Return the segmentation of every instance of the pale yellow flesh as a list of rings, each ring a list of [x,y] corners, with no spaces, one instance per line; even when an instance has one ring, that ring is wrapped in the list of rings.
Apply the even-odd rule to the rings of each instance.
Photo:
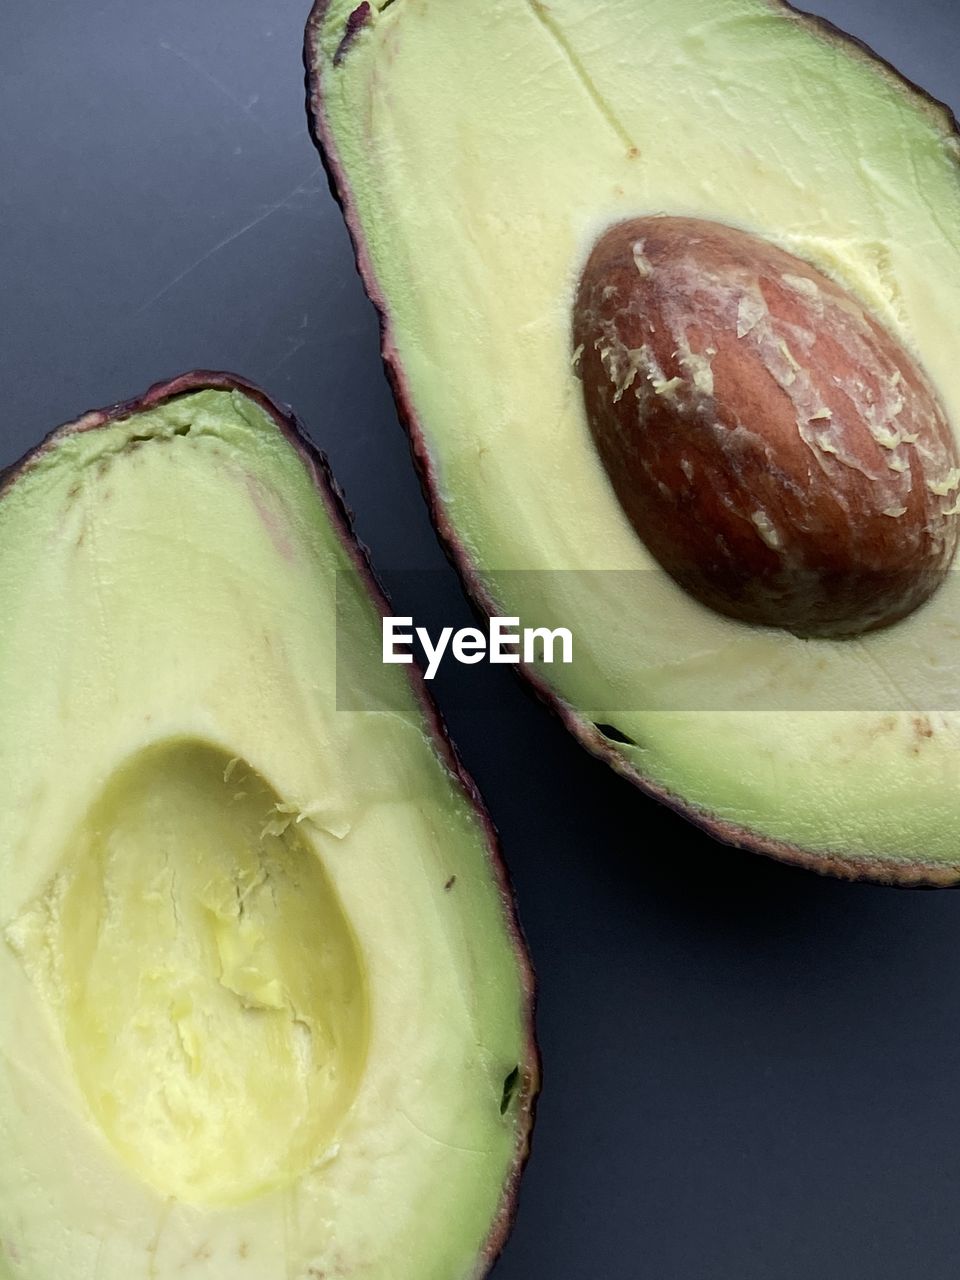
[[[400,0],[372,16],[336,67],[331,63],[352,5],[333,0],[323,26],[320,70],[326,119],[446,509],[457,535],[504,613],[574,630],[577,662],[540,673],[586,719],[613,725],[639,745],[617,747],[630,766],[705,812],[769,838],[844,856],[959,861],[954,829],[960,813],[959,592],[952,583],[927,607],[891,630],[847,642],[803,642],[785,633],[733,624],[698,605],[658,571],[624,517],[592,445],[572,364],[571,307],[580,268],[598,231],[624,217],[662,213],[717,219],[765,236],[841,280],[873,308],[924,362],[956,428],[960,426],[960,375],[955,336],[960,304],[960,189],[957,145],[943,117],[862,55],[758,0]],[[512,569],[568,571],[509,576]]]
[[[50,887],[6,930],[6,938],[62,1018],[66,1047],[91,1112],[124,1161],[159,1189],[186,1202],[230,1202],[288,1183],[303,1172],[331,1142],[356,1089],[366,1050],[366,995],[362,961],[318,857],[283,804],[237,759],[191,741],[149,747],[124,765],[71,839],[70,851]]]
[[[289,1280],[290,1276],[360,1274],[375,1280],[459,1279],[471,1273],[516,1157],[516,1108],[501,1116],[504,1080],[525,1056],[522,975],[480,823],[439,759],[404,672],[378,664],[379,621],[301,458],[248,397],[209,390],[107,428],[67,436],[44,452],[0,499],[0,717],[7,727],[0,763],[0,1276],[47,1280],[159,1280],[182,1275],[219,1280]],[[336,677],[364,695],[365,712],[336,709]],[[335,669],[337,591],[351,603]]]

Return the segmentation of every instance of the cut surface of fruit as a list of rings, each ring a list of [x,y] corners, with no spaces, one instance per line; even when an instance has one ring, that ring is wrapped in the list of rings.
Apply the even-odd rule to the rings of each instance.
[[[596,446],[585,405],[573,319],[579,282],[591,252],[609,229],[631,220],[690,219],[749,235],[810,268],[798,274],[830,282],[902,349],[954,436],[960,426],[960,371],[952,337],[960,307],[960,150],[950,114],[836,30],[765,0],[456,0],[396,0],[383,4],[319,0],[307,32],[313,127],[344,206],[366,285],[384,320],[384,353],[440,533],[479,604],[528,625],[571,628],[576,661],[526,671],[585,744],[628,777],[725,839],[832,873],[903,882],[950,883],[959,877],[957,764],[960,759],[960,595],[953,574],[907,617],[853,638],[803,637],[709,608],[665,573],[627,515]],[[960,497],[960,469],[917,465],[910,481],[928,492],[872,511],[876,530],[901,520],[906,538],[921,528],[925,503],[954,521]],[[795,427],[809,438],[809,478],[820,465],[823,403]],[[913,464],[907,430],[880,447],[892,477]],[[801,377],[817,337],[799,332],[788,346]],[[691,344],[707,401],[713,355]],[[760,518],[749,531],[759,557],[776,533]],[[752,341],[749,302],[730,343]],[[823,366],[812,371],[820,390],[840,371]],[[641,391],[656,372],[636,370]]]
[[[417,678],[379,662],[379,592],[319,456],[258,390],[228,375],[189,375],[143,398],[63,427],[7,475],[0,498],[0,708],[16,731],[0,770],[0,984],[0,1278],[42,1280],[181,1276],[260,1280],[338,1274],[459,1280],[482,1273],[503,1242],[529,1137],[538,1072],[531,1022],[532,981],[490,825]],[[342,710],[340,689],[363,690],[362,710]]]

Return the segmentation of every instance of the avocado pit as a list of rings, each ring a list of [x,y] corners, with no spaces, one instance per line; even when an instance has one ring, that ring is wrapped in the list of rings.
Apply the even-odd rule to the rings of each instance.
[[[721,613],[750,624],[779,627],[804,637],[850,638],[899,621],[931,597],[950,567],[958,539],[960,463],[951,424],[927,375],[900,342],[852,295],[816,268],[759,237],[716,222],[677,217],[645,217],[618,223],[600,236],[583,271],[575,301],[573,337],[591,435],[625,513],[656,560],[690,595]]]

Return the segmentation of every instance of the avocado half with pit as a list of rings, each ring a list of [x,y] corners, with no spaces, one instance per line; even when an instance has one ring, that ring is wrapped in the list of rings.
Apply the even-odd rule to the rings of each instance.
[[[318,0],[306,31],[311,122],[356,245],[360,273],[382,316],[383,352],[438,528],[475,601],[487,611],[573,632],[574,662],[529,664],[525,672],[585,745],[624,775],[724,840],[828,873],[902,883],[948,884],[960,877],[960,594],[953,585],[960,491],[960,368],[955,345],[960,302],[960,148],[951,115],[842,33],[790,9],[753,0]]]
[[[0,773],[0,1275],[6,1280],[128,1280],[132,1277],[279,1280],[361,1275],[377,1280],[461,1279],[484,1274],[504,1239],[529,1138],[539,1071],[531,1024],[532,980],[491,825],[417,676],[379,662],[381,595],[324,464],[289,417],[252,386],[227,375],[193,374],[62,428],[6,475],[0,495],[0,704],[9,732]]]

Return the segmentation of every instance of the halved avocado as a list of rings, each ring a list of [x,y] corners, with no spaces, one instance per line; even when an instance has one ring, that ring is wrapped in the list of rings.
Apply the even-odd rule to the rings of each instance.
[[[382,317],[383,352],[439,533],[479,607],[532,625],[567,626],[574,633],[575,663],[525,669],[582,743],[628,778],[728,842],[840,876],[901,883],[949,884],[960,878],[960,682],[957,677],[960,595],[947,568],[955,526],[936,544],[936,563],[913,601],[900,578],[873,631],[843,613],[806,629],[761,625],[777,613],[758,606],[759,623],[709,605],[665,571],[681,529],[665,527],[656,556],[621,499],[647,458],[637,449],[624,466],[601,455],[583,373],[578,300],[588,259],[628,228],[635,261],[594,282],[597,308],[625,270],[649,274],[642,236],[663,219],[677,245],[710,240],[711,227],[791,263],[781,277],[815,306],[822,286],[908,368],[954,440],[937,439],[944,472],[924,477],[944,519],[955,520],[960,472],[950,469],[960,422],[960,370],[954,337],[960,308],[960,148],[952,115],[828,25],[766,0],[487,0],[318,0],[307,29],[308,102],[314,130],[355,242],[360,273]],[[683,384],[623,342],[618,350],[586,325],[587,351],[614,379],[613,401],[649,390],[668,396]],[[715,348],[672,350],[665,351],[707,402],[712,392]],[[778,532],[759,510],[752,531],[758,557],[778,548]],[[903,516],[908,506],[894,499],[869,514],[875,530]],[[910,469],[902,434],[891,442],[890,471]],[[810,477],[833,447],[821,434],[811,444]],[[734,322],[733,343],[755,324],[750,306]],[[794,352],[784,350],[780,389],[794,376]],[[832,416],[822,400],[808,408],[811,421]],[[802,348],[815,337],[794,324]],[[878,421],[872,445],[887,447]]]
[[[380,593],[325,464],[290,419],[253,386],[225,374],[192,374],[60,429],[6,476],[0,498],[0,705],[8,731],[0,774],[0,1275],[7,1280],[128,1280],[133,1276],[268,1280],[361,1275],[388,1280],[484,1274],[507,1232],[531,1127],[539,1071],[531,1024],[532,979],[491,825],[417,676],[379,662]]]

